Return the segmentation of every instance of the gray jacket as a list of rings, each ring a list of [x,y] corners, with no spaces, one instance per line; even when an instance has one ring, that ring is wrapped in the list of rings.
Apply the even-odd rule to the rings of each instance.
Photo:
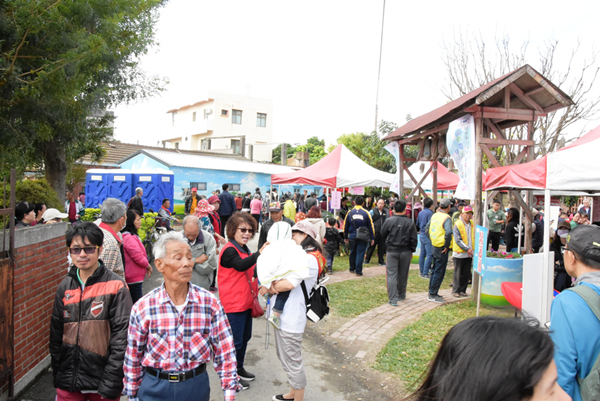
[[[190,244],[193,258],[197,258],[203,255],[207,255],[208,259],[203,263],[195,263],[193,269],[191,283],[208,290],[212,281],[213,275],[217,271],[218,261],[216,247],[216,242],[213,236],[205,230],[201,230],[199,235],[194,244]]]

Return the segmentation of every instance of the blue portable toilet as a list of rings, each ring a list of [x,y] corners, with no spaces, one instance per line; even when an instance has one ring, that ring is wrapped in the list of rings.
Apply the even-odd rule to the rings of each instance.
[[[90,169],[86,171],[86,208],[99,208],[100,206],[108,196],[108,172],[111,170],[101,169]]]
[[[144,212],[146,213],[150,211],[148,210],[153,208],[154,212],[158,212],[160,208],[160,202],[158,202],[158,206],[156,208],[158,196],[157,184],[159,180],[157,171],[148,169],[149,170],[133,170],[132,178],[133,194],[134,195],[137,188],[141,188],[143,191],[143,196],[142,198],[144,206]]]
[[[157,208],[153,208],[157,213],[162,206],[163,199],[169,199],[170,203],[169,211],[173,212],[174,202],[174,173],[169,170],[157,170],[158,173],[157,196],[159,202]]]
[[[121,169],[115,169],[113,170],[107,170],[107,197],[111,198],[115,198],[120,200],[127,204],[131,198],[135,195],[133,185],[133,178],[131,170]]]

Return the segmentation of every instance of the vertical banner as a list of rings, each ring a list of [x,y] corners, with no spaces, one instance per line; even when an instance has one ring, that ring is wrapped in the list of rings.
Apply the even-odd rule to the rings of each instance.
[[[475,161],[475,129],[473,116],[469,114],[450,123],[446,137],[448,151],[454,161],[457,168],[460,181],[457,187],[454,197],[461,199],[475,199],[476,192]]]
[[[399,174],[402,172],[400,164],[399,151],[399,147],[398,142],[393,141],[384,147],[384,148],[393,155],[396,161],[397,171],[391,184],[390,188],[390,192],[393,192],[399,195],[399,189],[400,185],[399,184],[400,179]]]
[[[484,276],[486,262],[487,248],[488,232],[489,232],[487,228],[477,225],[475,233],[475,245],[473,263],[473,270],[477,273],[483,278]]]
[[[341,209],[341,192],[339,191],[332,191],[331,194],[331,209],[336,210],[337,210]]]

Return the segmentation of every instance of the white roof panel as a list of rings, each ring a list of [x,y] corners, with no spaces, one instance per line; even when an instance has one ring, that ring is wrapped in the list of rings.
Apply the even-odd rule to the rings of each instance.
[[[181,153],[169,152],[150,150],[143,150],[142,153],[145,153],[161,161],[170,166],[204,169],[234,171],[250,172],[267,174],[271,175],[285,173],[295,171],[294,169],[285,166],[272,164],[267,164],[242,160],[230,159],[219,157],[205,156]]]

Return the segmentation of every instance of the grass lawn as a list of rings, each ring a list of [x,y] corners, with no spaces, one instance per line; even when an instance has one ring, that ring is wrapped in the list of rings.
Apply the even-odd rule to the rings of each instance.
[[[391,373],[398,377],[404,384],[407,392],[413,392],[420,383],[420,379],[437,350],[442,339],[449,329],[461,321],[476,316],[476,303],[470,300],[444,305],[424,314],[421,319],[403,329],[392,338],[377,356],[375,369]],[[481,315],[493,315],[505,317],[514,317],[514,309],[495,309],[481,305]]]
[[[331,301],[330,306],[336,316],[347,317],[355,317],[373,308],[383,305],[388,302],[386,279],[385,275],[375,277],[350,280],[333,284],[327,286],[328,288]],[[416,293],[425,292],[428,290],[429,280],[425,280],[419,277],[418,270],[410,270],[407,288],[407,292]],[[348,257],[337,257],[334,261],[334,271],[346,271],[348,268]],[[447,270],[443,283],[441,288],[447,288],[452,279],[453,270]],[[369,268],[368,264],[365,268]]]

